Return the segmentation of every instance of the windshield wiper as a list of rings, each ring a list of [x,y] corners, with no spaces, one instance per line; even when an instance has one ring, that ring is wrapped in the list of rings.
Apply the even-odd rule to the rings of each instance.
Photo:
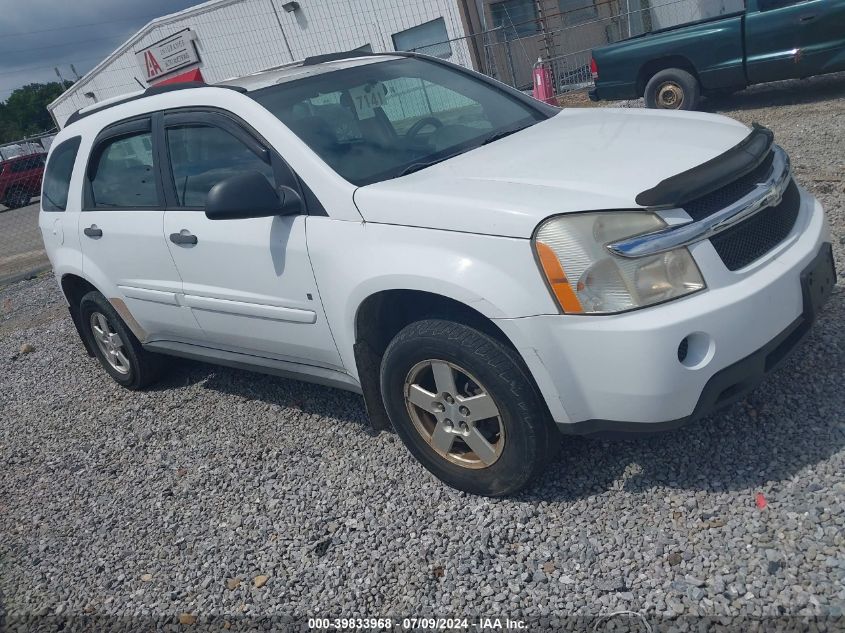
[[[527,125],[507,130],[500,131],[492,134],[488,136],[482,141],[481,145],[486,145],[493,142],[523,130],[534,124],[532,123]]]
[[[425,162],[418,162],[410,164],[397,174],[394,178],[404,176],[426,168],[454,157],[460,155],[469,149],[452,154],[448,156],[431,161]],[[530,123],[526,125],[494,133],[484,138],[483,142],[473,147],[478,147],[483,146],[530,127],[534,123]]]

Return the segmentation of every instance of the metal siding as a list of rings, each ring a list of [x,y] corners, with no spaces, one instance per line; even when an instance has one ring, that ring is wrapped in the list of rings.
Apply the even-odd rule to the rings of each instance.
[[[324,0],[311,4],[303,3],[298,11],[289,14],[281,7],[285,0],[221,0],[216,5],[211,3],[175,14],[176,18],[163,24],[154,24],[161,20],[169,20],[169,15],[142,29],[123,51],[105,62],[102,67],[86,76],[48,107],[62,126],[72,113],[94,102],[82,93],[93,92],[99,101],[139,90],[146,84],[135,57],[135,52],[183,29],[190,28],[197,34],[197,45],[201,61],[199,67],[209,83],[240,76],[313,55],[352,49],[369,43],[376,52],[394,50],[392,34],[443,16],[449,38],[463,37],[464,31],[456,0]],[[453,53],[449,60],[467,66],[472,66],[466,41],[451,43]],[[288,52],[279,24],[283,28],[293,55]]]

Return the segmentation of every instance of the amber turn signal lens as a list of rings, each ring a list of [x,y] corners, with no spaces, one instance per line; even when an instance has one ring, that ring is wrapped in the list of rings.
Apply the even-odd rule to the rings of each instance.
[[[536,242],[535,245],[540,263],[549,284],[560,306],[565,313],[582,313],[583,309],[579,300],[571,286],[559,261],[553,250],[544,243]]]

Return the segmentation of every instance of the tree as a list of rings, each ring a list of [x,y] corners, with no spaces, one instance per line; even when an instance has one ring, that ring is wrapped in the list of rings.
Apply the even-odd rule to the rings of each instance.
[[[18,140],[26,136],[49,130],[55,126],[46,106],[70,86],[71,82],[50,82],[48,83],[31,83],[13,91],[4,104],[0,102],[0,142],[9,142]]]

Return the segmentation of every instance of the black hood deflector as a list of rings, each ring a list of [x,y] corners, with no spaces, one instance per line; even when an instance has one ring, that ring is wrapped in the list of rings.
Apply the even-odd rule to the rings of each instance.
[[[774,132],[754,122],[752,132],[738,144],[724,153],[698,166],[663,180],[654,187],[638,194],[635,200],[637,204],[646,207],[680,207],[685,203],[710,193],[740,178],[755,169],[768,155],[774,140]]]

